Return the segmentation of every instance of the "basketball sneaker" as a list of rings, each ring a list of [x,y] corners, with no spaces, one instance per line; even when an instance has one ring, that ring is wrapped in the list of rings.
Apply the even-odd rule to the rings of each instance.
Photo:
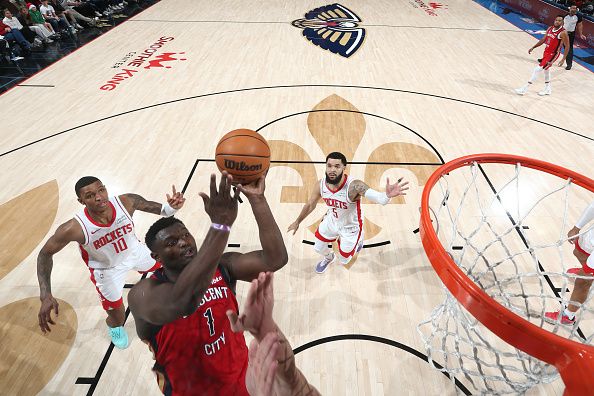
[[[549,84],[546,84],[544,89],[542,91],[538,92],[538,95],[542,96],[551,95],[552,91],[552,90]]]
[[[129,345],[129,341],[127,333],[123,326],[113,328],[109,327],[109,332],[112,342],[117,348],[122,349],[126,349]]]
[[[524,86],[520,88],[513,90],[519,95],[524,95],[527,91],[528,87],[526,86]]]
[[[575,316],[572,320],[566,315],[561,313],[561,312],[562,311],[558,311],[554,312],[545,312],[545,321],[554,324],[558,323],[558,318],[560,314],[562,314],[562,319],[561,317],[560,323],[564,325],[573,325],[575,322]]]
[[[330,259],[325,258],[316,264],[315,269],[316,273],[320,274],[324,273],[330,264],[331,264],[335,257],[335,253],[332,253],[332,255]]]

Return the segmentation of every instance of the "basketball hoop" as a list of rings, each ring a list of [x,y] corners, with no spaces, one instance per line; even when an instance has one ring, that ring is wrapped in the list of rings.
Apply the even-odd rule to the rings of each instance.
[[[432,318],[419,325],[419,330],[430,353],[438,351],[450,362],[459,364],[460,369],[444,370],[457,374],[463,374],[468,380],[472,374],[481,377],[486,367],[495,367],[499,374],[488,379],[505,381],[512,393],[525,390],[534,385],[553,381],[557,374],[551,367],[536,361],[532,356],[557,368],[565,384],[565,395],[590,395],[594,389],[594,346],[590,345],[594,338],[594,332],[580,342],[555,334],[561,325],[557,323],[553,332],[542,328],[547,326],[539,317],[550,303],[567,301],[564,295],[553,297],[553,291],[542,287],[544,277],[553,276],[568,279],[562,253],[567,238],[564,233],[570,188],[575,185],[594,193],[594,180],[567,169],[542,161],[508,154],[475,154],[455,159],[441,166],[429,178],[423,190],[421,206],[420,233],[425,251],[434,269],[455,300],[448,294],[445,302],[432,312]],[[470,205],[468,197],[476,190],[482,174],[491,187],[494,204],[501,204],[502,191],[509,186],[519,185],[521,172],[533,172],[523,169],[528,168],[561,178],[562,186],[536,201],[527,213],[556,193],[565,194],[565,210],[559,239],[547,245],[534,246],[523,237],[522,223],[528,215],[512,217],[506,209],[510,229],[495,232],[480,203],[476,204],[481,213],[473,218],[479,225],[466,234],[462,222],[458,222],[462,209]],[[498,191],[491,184],[480,164],[507,164],[515,167],[515,176]],[[452,192],[447,182],[451,172],[463,173],[468,168],[471,174],[466,173],[464,179],[470,183],[463,191],[457,210],[452,210]],[[501,352],[478,331],[475,325],[481,325],[465,314],[463,307],[480,323],[506,343],[517,349],[510,352]],[[557,257],[550,254],[539,256],[538,251],[546,248],[559,251],[559,262],[564,271],[550,272],[542,271],[539,259]],[[502,357],[513,358],[516,363],[527,386],[520,385],[517,378],[513,379],[506,372],[510,367],[503,362]],[[519,272],[516,260],[523,254],[527,263],[538,263],[528,275]],[[503,242],[519,235],[527,248],[519,252],[512,250]],[[481,229],[493,237],[482,249],[475,243],[475,235]],[[491,262],[487,254],[495,244],[500,251],[505,251],[504,258]],[[451,233],[451,240],[444,245],[438,236],[444,228]],[[496,358],[491,360],[482,358],[479,349],[492,351]],[[479,369],[470,370],[463,359],[474,359]],[[503,277],[497,271],[505,260],[510,263]],[[593,291],[578,312],[594,313],[587,305]],[[522,291],[506,295],[506,285],[512,285]],[[475,261],[468,266],[457,259],[468,260],[469,254],[475,254]],[[443,335],[438,349],[432,346],[437,333]],[[540,296],[528,290],[531,286],[535,289],[540,285]],[[420,330],[427,325],[432,327],[427,336]],[[480,272],[472,272],[478,264],[487,269]],[[499,393],[490,388],[490,381],[485,388],[487,393]],[[467,322],[452,324],[451,317]],[[464,246],[453,246],[455,240],[464,242]],[[486,293],[484,284],[495,285]],[[432,190],[438,183],[441,187],[441,197],[438,189]],[[523,297],[525,306],[515,303]],[[465,347],[474,352],[466,353],[460,350]],[[440,224],[440,217],[452,222],[445,221]],[[508,269],[516,267],[516,274]]]

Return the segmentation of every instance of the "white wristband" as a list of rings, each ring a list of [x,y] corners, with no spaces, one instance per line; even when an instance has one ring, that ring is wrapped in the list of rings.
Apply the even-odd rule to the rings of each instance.
[[[582,228],[587,224],[594,219],[594,202],[592,202],[584,211],[579,219],[576,224],[576,227],[581,229]]]
[[[211,228],[215,229],[220,231],[229,232],[231,231],[231,227],[227,225],[222,224],[212,223],[211,226]]]
[[[390,199],[386,194],[385,192],[379,192],[370,188],[365,192],[365,197],[373,201],[382,205],[386,205],[390,200]]]
[[[170,217],[174,215],[178,210],[172,207],[166,202],[162,204],[161,215],[165,217]]]

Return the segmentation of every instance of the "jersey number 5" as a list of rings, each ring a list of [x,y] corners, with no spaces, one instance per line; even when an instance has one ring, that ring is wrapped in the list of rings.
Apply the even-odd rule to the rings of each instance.
[[[208,308],[204,313],[203,315],[206,319],[207,317],[207,323],[209,330],[210,336],[212,336],[215,334],[214,323],[214,319],[213,317],[211,308]]]
[[[338,218],[337,208],[333,207],[332,210],[333,214],[335,218]]]

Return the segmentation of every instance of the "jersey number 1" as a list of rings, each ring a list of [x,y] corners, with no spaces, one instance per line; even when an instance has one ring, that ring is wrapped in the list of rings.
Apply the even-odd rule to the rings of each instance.
[[[213,317],[211,308],[209,308],[204,312],[203,316],[207,318],[207,323],[209,330],[210,336],[212,336],[215,334],[214,323],[214,319]]]

